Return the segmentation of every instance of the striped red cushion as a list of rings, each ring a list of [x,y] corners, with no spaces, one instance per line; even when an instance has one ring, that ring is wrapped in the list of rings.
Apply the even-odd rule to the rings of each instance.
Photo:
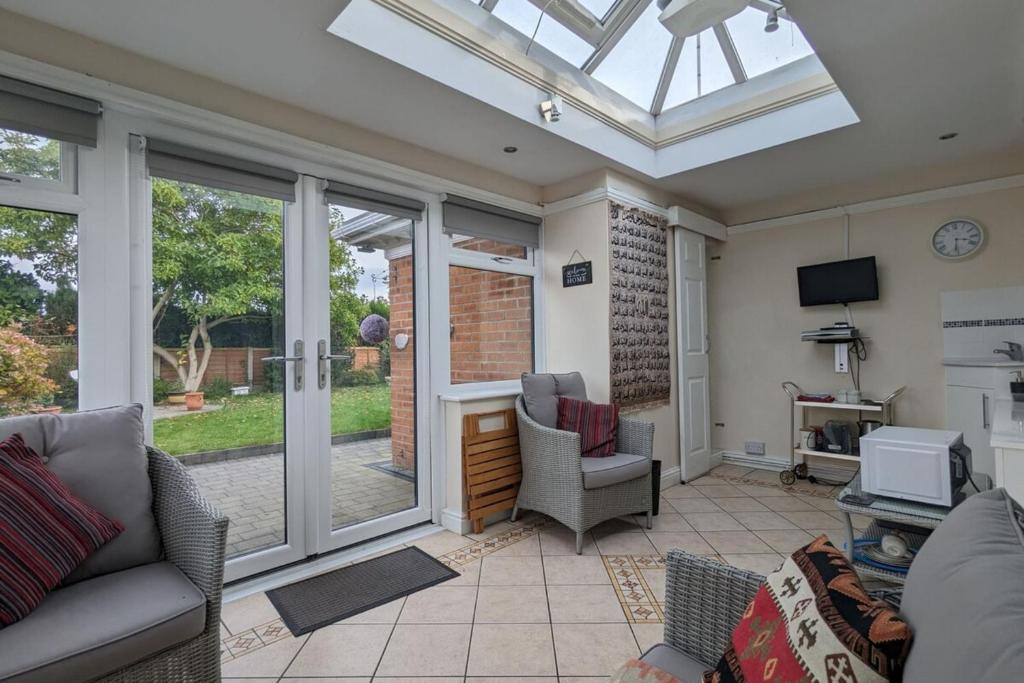
[[[614,454],[618,422],[618,407],[612,404],[599,404],[588,401],[572,399],[561,396],[558,399],[558,408],[557,429],[581,434],[582,457],[606,457]]]
[[[24,618],[42,601],[44,597],[94,551],[125,530],[120,522],[110,519],[79,499],[45,466],[41,457],[27,445],[21,435],[17,433],[0,442],[0,628]]]

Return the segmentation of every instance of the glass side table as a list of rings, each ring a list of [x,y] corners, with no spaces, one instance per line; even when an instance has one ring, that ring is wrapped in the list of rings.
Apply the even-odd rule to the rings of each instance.
[[[911,546],[920,547],[932,530],[936,528],[950,512],[948,508],[895,499],[878,497],[869,505],[844,502],[843,498],[850,494],[858,495],[862,493],[859,473],[836,498],[836,506],[844,515],[846,534],[846,555],[859,574],[893,583],[901,584],[905,583],[906,574],[881,568],[856,560],[854,556],[854,541],[856,537],[851,516],[857,514],[872,518],[871,524],[861,535],[862,539],[880,540],[887,531],[878,521],[896,522],[919,529],[920,533],[902,531]],[[975,473],[974,477],[979,486],[991,488],[991,480],[985,474]],[[968,497],[978,492],[969,483],[964,490]]]

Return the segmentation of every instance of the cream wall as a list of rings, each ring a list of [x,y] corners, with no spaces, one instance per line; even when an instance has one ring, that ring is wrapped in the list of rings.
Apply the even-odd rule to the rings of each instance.
[[[865,395],[876,396],[906,384],[908,389],[897,405],[898,424],[935,428],[944,426],[945,410],[940,291],[1024,285],[1024,189],[1018,188],[850,216],[851,257],[876,255],[879,272],[880,301],[851,305],[855,323],[868,338],[869,359],[862,365],[861,382]],[[709,271],[709,315],[711,338],[711,395],[713,446],[727,451],[742,452],[745,440],[767,441],[767,456],[786,457],[788,405],[779,383],[793,380],[809,392],[852,388],[848,375],[834,374],[831,347],[799,341],[799,331],[823,326],[845,317],[839,305],[801,309],[797,299],[796,266],[843,258],[843,220],[837,219],[730,236],[727,242],[709,243]],[[987,228],[987,243],[976,257],[956,264],[934,257],[928,244],[933,231],[947,219],[972,216]]]
[[[15,13],[0,9],[0,50],[96,77],[121,85],[318,142],[524,201],[540,203],[541,188],[500,173],[441,154],[325,116],[216,81]]]
[[[544,234],[545,324],[545,340],[549,370],[553,372],[579,371],[583,374],[591,400],[606,402],[610,396],[609,278],[608,201],[603,200],[546,217]],[[655,422],[655,458],[663,461],[663,472],[679,466],[677,392],[673,381],[671,403],[657,408],[635,412],[630,415]],[[561,287],[561,267],[568,263],[575,249],[593,263],[593,284],[568,288]],[[675,318],[670,321],[670,343],[672,350],[672,374],[676,376]],[[670,300],[674,300],[672,231],[669,231]]]

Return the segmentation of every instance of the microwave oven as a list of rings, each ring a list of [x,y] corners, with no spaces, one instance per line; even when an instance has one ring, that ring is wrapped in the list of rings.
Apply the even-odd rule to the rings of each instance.
[[[952,508],[963,499],[962,489],[968,478],[971,466],[971,450],[963,442],[963,434],[955,431],[885,426],[860,438],[861,486],[863,491],[879,496],[900,499]]]

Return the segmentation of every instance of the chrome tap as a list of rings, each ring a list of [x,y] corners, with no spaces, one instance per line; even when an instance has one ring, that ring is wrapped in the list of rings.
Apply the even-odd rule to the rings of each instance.
[[[1008,341],[1004,341],[1008,348],[1004,349],[1001,348],[993,350],[993,353],[998,354],[1006,355],[1009,360],[1014,361],[1024,362],[1024,346],[1019,343]]]

